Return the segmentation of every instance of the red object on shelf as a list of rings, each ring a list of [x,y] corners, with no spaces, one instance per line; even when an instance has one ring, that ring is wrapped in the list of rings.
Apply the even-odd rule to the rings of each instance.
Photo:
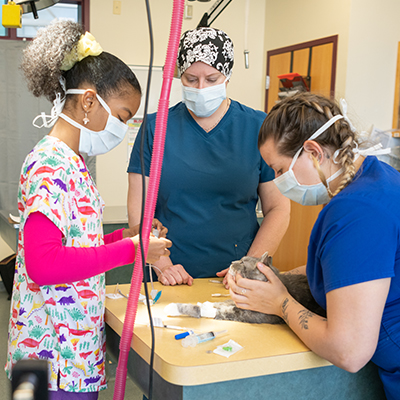
[[[296,73],[287,73],[289,74],[284,74],[276,76],[280,79],[280,80],[284,88],[290,89],[294,87],[293,82],[293,81],[298,82],[302,82],[307,91],[311,90],[310,89],[305,80],[300,74]]]

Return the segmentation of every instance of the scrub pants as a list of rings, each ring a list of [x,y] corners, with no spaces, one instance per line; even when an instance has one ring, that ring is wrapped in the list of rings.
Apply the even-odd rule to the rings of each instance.
[[[50,391],[48,392],[49,400],[97,400],[98,398],[98,392],[83,393],[81,392],[67,392],[63,390],[59,389],[57,390],[59,391]]]

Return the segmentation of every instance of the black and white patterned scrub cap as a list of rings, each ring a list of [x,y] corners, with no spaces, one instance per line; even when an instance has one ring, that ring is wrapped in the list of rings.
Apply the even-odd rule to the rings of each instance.
[[[206,27],[202,27],[187,31],[181,36],[178,53],[177,64],[181,76],[193,63],[200,61],[205,63],[215,68],[223,74],[226,78],[230,79],[234,61],[234,54],[233,43],[226,33],[217,29]]]

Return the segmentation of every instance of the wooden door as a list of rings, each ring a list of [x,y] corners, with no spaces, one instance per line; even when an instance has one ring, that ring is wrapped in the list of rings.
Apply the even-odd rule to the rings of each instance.
[[[397,64],[396,73],[395,90],[394,105],[393,112],[393,119],[392,128],[395,129],[400,128],[400,42],[398,43],[397,56]],[[398,137],[400,136],[398,132],[394,132],[393,135],[394,137]]]
[[[304,76],[309,75],[311,80],[311,92],[333,97],[334,92],[336,68],[337,36],[334,36],[279,49],[273,50],[267,53],[267,76],[269,76],[269,87],[266,91],[266,100],[265,111],[268,113],[278,100],[279,84],[278,75],[292,72],[296,72]],[[289,227],[273,257],[274,266],[282,270],[289,270],[307,263],[307,249],[310,233],[322,206],[303,206],[291,200],[291,217]]]

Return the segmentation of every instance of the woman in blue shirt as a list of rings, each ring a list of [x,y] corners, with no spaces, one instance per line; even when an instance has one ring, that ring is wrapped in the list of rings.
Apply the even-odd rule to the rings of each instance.
[[[199,28],[182,34],[177,63],[181,76],[183,100],[169,110],[163,165],[155,216],[169,229],[169,238],[174,242],[170,258],[155,264],[159,281],[165,285],[192,284],[193,278],[223,276],[232,261],[247,255],[261,256],[266,250],[273,254],[288,226],[290,203],[273,184],[274,171],[263,161],[257,146],[258,134],[266,113],[254,110],[226,97],[226,87],[231,76],[233,64],[233,45],[230,39],[224,32],[211,28]],[[142,138],[140,131],[135,143],[128,168],[129,176],[128,209],[130,225],[138,224],[140,216],[142,188],[139,151]],[[144,147],[145,173],[148,177],[153,143],[156,115],[152,114],[148,118]],[[258,195],[261,199],[264,218],[260,228],[255,211]]]
[[[279,315],[309,348],[335,365],[351,372],[356,372],[371,359],[378,367],[387,398],[393,400],[400,397],[400,174],[390,166],[371,156],[364,157],[358,147],[355,131],[348,119],[331,100],[307,92],[284,100],[274,107],[264,122],[259,134],[259,147],[264,160],[275,170],[277,187],[287,197],[304,205],[327,204],[320,213],[310,236],[307,266],[293,271],[307,275],[312,293],[317,302],[327,310],[327,319],[315,315],[294,300],[273,273],[261,264],[257,265],[270,282],[262,282],[228,278],[232,297],[239,307]]]

